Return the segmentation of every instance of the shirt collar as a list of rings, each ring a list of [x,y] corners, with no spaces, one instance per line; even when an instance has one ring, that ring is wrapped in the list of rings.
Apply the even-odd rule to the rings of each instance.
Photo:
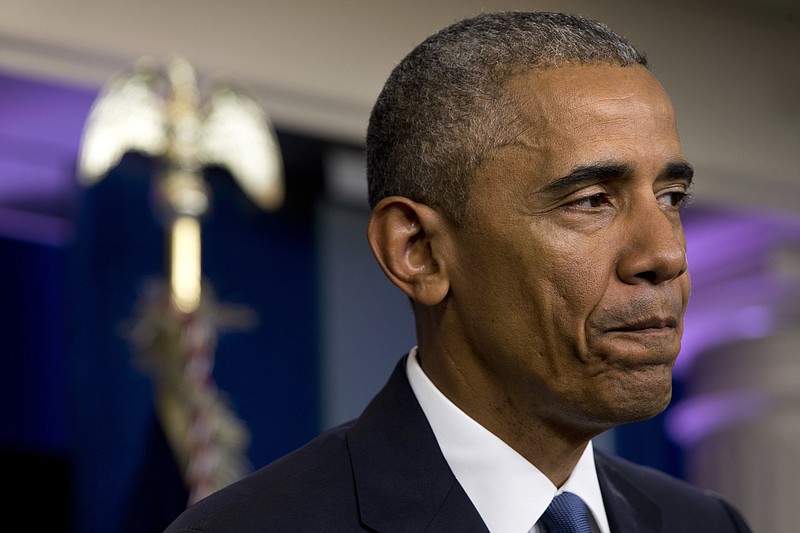
[[[417,348],[413,347],[407,359],[406,370],[411,387],[427,418],[448,465],[491,532],[527,532],[544,512],[554,496],[564,490],[580,495],[591,511],[601,533],[609,533],[609,528],[595,467],[592,443],[589,443],[567,482],[559,489],[540,471],[504,442],[467,415],[441,393],[425,374],[417,359]]]

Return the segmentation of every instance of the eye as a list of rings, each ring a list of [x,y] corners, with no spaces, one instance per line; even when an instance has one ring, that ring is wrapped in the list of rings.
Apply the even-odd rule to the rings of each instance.
[[[687,207],[691,202],[691,195],[683,191],[668,191],[658,196],[658,201],[663,205],[667,207],[679,209],[680,208]]]
[[[577,199],[568,205],[572,207],[585,208],[598,208],[610,204],[608,193],[597,193],[592,195]]]

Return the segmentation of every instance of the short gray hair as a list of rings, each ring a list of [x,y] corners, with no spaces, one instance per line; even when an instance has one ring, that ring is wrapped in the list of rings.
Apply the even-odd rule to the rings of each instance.
[[[503,89],[509,77],[533,69],[587,64],[634,65],[647,66],[646,58],[628,42],[601,23],[570,14],[539,12],[502,12],[483,14],[457,22],[426,39],[407,55],[392,71],[372,111],[366,138],[369,199],[371,208],[386,196],[400,195],[439,209],[455,223],[461,223],[465,217],[470,182],[485,153],[514,135],[515,111]]]

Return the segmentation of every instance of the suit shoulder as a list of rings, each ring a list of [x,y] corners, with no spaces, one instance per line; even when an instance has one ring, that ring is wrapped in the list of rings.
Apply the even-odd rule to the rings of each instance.
[[[598,471],[601,475],[601,486],[605,483],[626,494],[642,494],[651,502],[655,502],[662,512],[666,524],[674,530],[690,531],[685,527],[703,526],[697,531],[709,532],[716,531],[749,532],[750,530],[740,512],[716,492],[700,488],[653,468],[633,463],[622,458],[595,451],[595,460]]]
[[[701,489],[689,483],[654,468],[638,464],[617,456],[609,455],[602,452],[596,451],[595,458],[598,468],[603,470],[607,475],[618,476],[649,493],[653,493],[672,496],[703,499],[715,496],[713,492]]]
[[[346,436],[351,424],[345,424],[326,432],[289,454],[263,467],[246,477],[216,492],[185,510],[165,532],[194,531],[216,532],[231,531],[275,531],[289,524],[309,530],[325,530],[338,521],[349,524],[358,521],[352,472],[346,440]]]

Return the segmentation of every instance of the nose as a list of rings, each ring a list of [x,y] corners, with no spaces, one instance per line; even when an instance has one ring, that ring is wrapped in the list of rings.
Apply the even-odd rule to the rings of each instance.
[[[688,267],[687,263],[685,241],[683,230],[679,215],[676,211],[666,211],[652,198],[644,204],[632,209],[628,217],[624,240],[623,250],[617,266],[618,274],[623,282],[630,284],[648,283],[657,285],[677,278],[686,272]]]

